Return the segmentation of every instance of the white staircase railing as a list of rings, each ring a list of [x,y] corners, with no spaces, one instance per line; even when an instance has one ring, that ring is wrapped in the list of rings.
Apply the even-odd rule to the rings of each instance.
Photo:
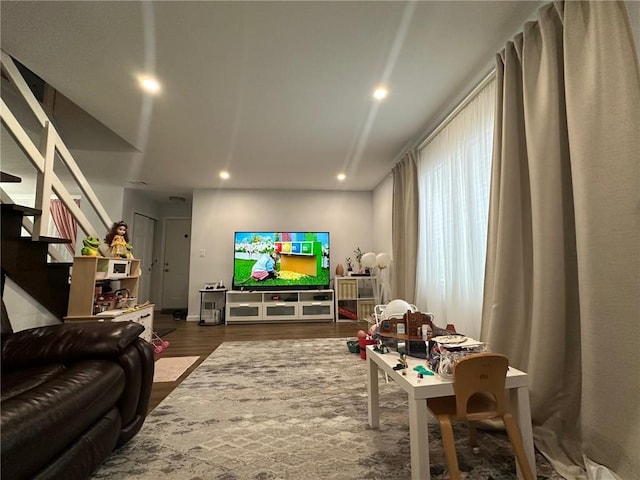
[[[40,146],[36,146],[3,99],[0,99],[0,116],[2,122],[36,170],[36,186],[34,207],[43,213],[39,216],[35,217],[31,234],[34,240],[47,236],[50,214],[50,205],[53,192],[58,197],[75,219],[80,229],[88,236],[99,237],[97,230],[87,218],[54,170],[54,164],[56,152],[82,193],[96,213],[101,224],[99,228],[107,232],[113,223],[54,126],[28,86],[11,57],[6,52],[1,52],[1,69],[15,86],[42,128],[40,136]]]

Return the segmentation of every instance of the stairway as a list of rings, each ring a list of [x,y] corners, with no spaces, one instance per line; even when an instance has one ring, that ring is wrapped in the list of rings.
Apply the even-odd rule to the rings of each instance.
[[[35,217],[41,214],[40,210],[13,204],[3,203],[1,207],[1,253],[2,291],[4,291],[5,278],[9,278],[32,297],[57,318],[61,320],[66,314],[70,288],[69,283],[69,276],[71,263],[47,263],[49,244],[58,243],[70,243],[70,240],[50,237],[42,237],[36,242],[30,237],[21,237],[22,217],[29,216]],[[1,181],[16,181],[14,177],[3,173]]]

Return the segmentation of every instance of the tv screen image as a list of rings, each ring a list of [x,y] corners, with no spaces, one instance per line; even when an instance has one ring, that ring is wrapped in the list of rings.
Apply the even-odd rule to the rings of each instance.
[[[330,241],[328,232],[236,232],[234,240],[234,260],[233,289],[261,290],[298,289],[317,289],[328,288],[330,280],[329,261],[329,253]]]

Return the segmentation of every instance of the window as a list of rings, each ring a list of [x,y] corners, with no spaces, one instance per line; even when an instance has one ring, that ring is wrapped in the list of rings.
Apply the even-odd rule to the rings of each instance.
[[[475,338],[479,338],[480,330],[487,234],[495,96],[495,81],[491,80],[438,134],[419,150],[418,171],[419,207],[419,235],[416,289],[416,302],[421,308],[434,314],[437,325],[454,324],[458,331]]]

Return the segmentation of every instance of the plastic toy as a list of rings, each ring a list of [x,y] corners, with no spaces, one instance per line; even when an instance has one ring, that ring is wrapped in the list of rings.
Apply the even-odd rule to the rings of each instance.
[[[164,349],[168,348],[170,344],[169,342],[164,340],[160,337],[159,337],[155,331],[152,331],[152,340],[151,342],[154,347],[154,352],[158,354],[161,353]]]
[[[128,230],[127,224],[123,221],[119,221],[114,223],[105,238],[105,242],[109,245],[107,256],[115,258],[133,259],[132,248],[131,244],[129,243]]]
[[[88,236],[83,241],[83,247],[81,250],[81,256],[87,256],[94,257],[99,256],[99,247],[101,243],[100,238]]]
[[[417,371],[419,375],[435,376],[434,375],[434,373],[423,366],[422,365],[418,365],[413,368],[413,370]]]

